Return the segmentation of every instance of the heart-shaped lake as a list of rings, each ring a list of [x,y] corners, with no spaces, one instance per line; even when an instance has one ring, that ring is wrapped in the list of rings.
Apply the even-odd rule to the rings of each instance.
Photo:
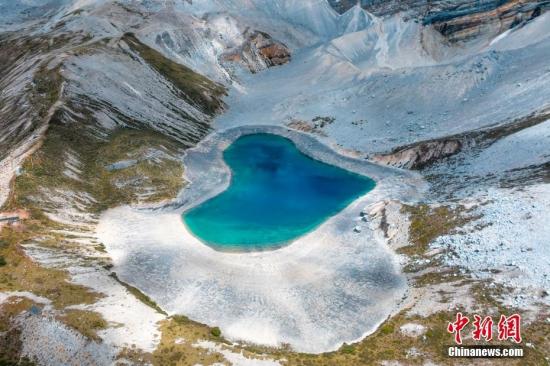
[[[215,249],[244,251],[276,248],[314,229],[327,219],[343,209],[356,199],[374,188],[376,183],[370,178],[313,159],[300,152],[291,140],[274,134],[259,133],[240,137],[224,151],[223,156],[232,173],[230,185],[225,191],[184,213],[182,218],[192,233]]]

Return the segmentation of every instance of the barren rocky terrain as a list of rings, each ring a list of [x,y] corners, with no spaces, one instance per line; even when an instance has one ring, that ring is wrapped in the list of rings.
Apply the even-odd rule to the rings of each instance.
[[[0,0],[0,364],[77,365],[145,364],[162,365],[467,365],[547,365],[550,359],[550,247],[548,222],[550,211],[550,5],[547,1],[205,0],[132,1],[88,0]],[[374,174],[378,187],[311,233],[282,249],[268,253],[241,253],[239,261],[209,251],[187,233],[178,215],[189,204],[220,188],[227,177],[217,154],[228,144],[227,135],[248,129],[275,132],[292,137],[305,153],[321,160]],[[523,359],[450,359],[444,354],[454,337],[446,331],[457,311],[470,315],[522,314]],[[389,273],[395,281],[390,298],[372,285],[385,282],[355,275],[364,267],[372,273]],[[242,300],[270,308],[263,316]],[[463,334],[466,344],[475,344],[470,334]],[[320,272],[328,281],[312,280]],[[324,248],[325,257],[310,248]],[[281,292],[290,300],[279,301]]]

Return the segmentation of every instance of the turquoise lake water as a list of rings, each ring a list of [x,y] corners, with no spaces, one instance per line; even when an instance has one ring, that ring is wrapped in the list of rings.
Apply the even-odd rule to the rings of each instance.
[[[356,199],[374,188],[376,183],[370,178],[312,159],[300,152],[291,140],[272,134],[254,134],[240,137],[224,151],[223,156],[232,172],[231,182],[227,190],[184,213],[183,218],[187,226],[194,235],[215,248],[230,250],[248,250],[267,249],[279,246],[313,230],[328,218],[336,214]]]

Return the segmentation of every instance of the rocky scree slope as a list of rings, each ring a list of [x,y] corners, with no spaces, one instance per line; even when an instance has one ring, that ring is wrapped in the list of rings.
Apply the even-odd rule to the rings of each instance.
[[[56,355],[39,344],[46,335],[62,355],[71,354],[109,362],[126,347],[120,339],[131,339],[143,352],[138,357],[149,358],[157,346],[172,357],[171,346],[192,355],[194,348],[173,334],[199,329],[202,339],[220,340],[207,329],[182,318],[162,324],[169,346],[152,336],[160,334],[156,322],[165,319],[146,295],[110,276],[109,262],[93,234],[99,213],[107,208],[126,203],[151,203],[172,197],[182,187],[180,158],[182,151],[204,137],[212,125],[221,128],[248,123],[285,124],[301,120],[318,127],[317,135],[343,152],[402,167],[419,169],[432,185],[424,203],[394,203],[384,206],[381,224],[390,233],[407,233],[407,226],[395,229],[391,213],[398,223],[410,216],[412,245],[405,252],[413,260],[404,262],[405,271],[413,268],[413,284],[433,298],[444,292],[447,299],[426,304],[423,296],[413,308],[418,313],[441,310],[442,304],[460,305],[476,296],[467,281],[497,277],[496,302],[489,304],[477,298],[483,309],[507,303],[508,309],[525,308],[534,329],[543,328],[547,261],[544,224],[548,207],[548,146],[547,115],[549,74],[546,2],[459,2],[369,2],[339,15],[324,1],[220,1],[122,2],[57,0],[34,3],[23,1],[0,4],[0,85],[0,153],[3,195],[8,209],[27,208],[32,218],[23,234],[13,230],[2,232],[1,254],[9,265],[1,267],[3,293],[30,291],[45,298],[20,293],[22,310],[31,308],[28,297],[47,314],[65,319],[62,324],[45,317],[21,323],[2,340],[33,339],[15,349],[15,360],[24,354],[46,365]],[[383,345],[408,344],[399,331],[402,322],[420,322],[437,331],[449,319],[446,312],[421,318],[399,315],[367,340],[325,356],[334,364],[356,364],[398,359],[405,362],[410,355],[390,353]],[[80,333],[95,335],[84,326],[76,333],[66,332],[69,306],[100,313],[107,321],[125,323],[109,327],[89,314],[91,328],[105,340],[99,349]],[[430,331],[422,348],[426,358],[437,359],[438,338]],[[464,211],[473,207],[473,219],[466,233],[449,229],[465,223],[453,213]],[[274,350],[274,357],[301,363],[300,355]],[[544,340],[534,337],[536,362],[543,359]],[[12,183],[12,195],[7,200],[8,184],[17,170],[19,175]],[[514,214],[514,201],[521,202],[520,213]],[[151,358],[152,362],[165,365],[167,359]],[[444,287],[449,278],[463,282]],[[527,227],[530,245],[521,239]],[[132,293],[154,307],[144,307]],[[15,315],[21,308],[9,304]],[[42,279],[24,277],[32,272]],[[346,2],[331,3],[337,8]],[[68,333],[72,341],[62,341]]]

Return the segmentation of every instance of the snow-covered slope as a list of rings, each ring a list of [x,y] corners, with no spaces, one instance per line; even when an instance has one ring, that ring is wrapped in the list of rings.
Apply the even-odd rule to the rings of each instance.
[[[538,274],[546,264],[544,240],[536,232],[525,236],[534,242],[529,255],[538,255],[535,272],[526,268],[529,256],[508,267],[508,257],[499,244],[503,237],[521,241],[525,228],[545,234],[543,224],[547,221],[549,141],[547,118],[533,120],[537,112],[548,110],[550,102],[550,14],[544,12],[512,22],[508,16],[498,29],[490,9],[479,9],[490,29],[473,36],[477,27],[461,16],[455,33],[436,20],[428,23],[411,12],[381,11],[382,2],[375,3],[376,15],[356,5],[339,15],[327,0],[170,0],[162,1],[54,0],[0,1],[0,205],[7,199],[11,177],[51,126],[62,126],[78,140],[85,136],[96,143],[109,141],[118,128],[128,127],[169,136],[186,148],[204,139],[209,132],[258,125],[300,129],[343,154],[360,159],[384,155],[405,146],[425,154],[425,139],[434,143],[460,138],[453,156],[434,161],[421,172],[432,184],[424,203],[435,205],[454,204],[477,205],[475,213],[484,219],[467,227],[470,232],[448,234],[431,244],[433,250],[442,250],[441,262],[470,271],[476,279],[488,278],[479,273],[484,266],[503,271],[501,284],[516,286],[525,278],[534,294],[549,282]],[[212,326],[219,326],[233,340],[259,341],[273,345],[287,342],[303,351],[320,352],[357,339],[379,323],[363,316],[377,309],[369,304],[369,286],[365,286],[345,268],[368,268],[355,253],[378,239],[385,244],[388,234],[365,228],[361,241],[352,241],[359,233],[330,231],[313,233],[306,241],[313,246],[323,244],[335,252],[331,258],[317,258],[330,279],[336,279],[360,292],[356,306],[335,302],[339,296],[335,288],[316,281],[326,295],[323,301],[315,298],[319,293],[295,290],[294,278],[286,277],[279,293],[292,298],[294,308],[286,310],[261,281],[251,283],[266,297],[247,310],[255,316],[261,316],[262,300],[270,304],[270,314],[257,322],[285,319],[265,334],[255,333],[239,310],[240,301],[254,299],[254,290],[239,290],[239,283],[251,273],[245,267],[233,266],[231,255],[208,256],[198,241],[189,239],[201,254],[200,261],[182,254],[175,244],[186,245],[179,236],[179,212],[166,222],[157,213],[124,207],[107,212],[100,223],[116,267],[130,283],[143,289],[170,312],[187,312]],[[225,56],[250,46],[251,33],[289,50],[290,55],[274,66],[256,59],[251,65]],[[69,197],[83,197],[92,202],[88,192],[71,192],[72,186],[54,191],[37,187],[39,194],[55,192],[47,202],[50,218],[55,221],[68,218],[61,215],[64,205],[77,205]],[[268,273],[268,282],[281,275],[286,265],[267,267],[263,265],[275,258],[285,263],[280,253],[240,257],[259,275]],[[59,155],[68,168],[63,173],[77,181],[82,178],[78,166],[85,157],[67,151]],[[111,278],[107,281],[74,276],[87,284],[107,283],[118,309],[126,293]],[[124,347],[120,338],[137,326],[129,315],[126,328],[106,333],[109,346]],[[502,260],[472,259],[484,239],[490,252],[502,250]],[[146,259],[147,265],[174,283],[148,282],[152,277],[144,276],[140,260]],[[319,322],[315,327],[306,315],[293,322],[292,318],[317,306]],[[159,341],[153,331],[138,343],[151,350]],[[338,330],[314,343],[303,339],[330,328]],[[377,246],[388,263],[396,263],[394,255],[388,248]],[[344,227],[350,226],[356,213],[335,219]],[[513,255],[521,256],[526,245],[510,245]],[[155,225],[153,232],[139,220],[146,215]],[[512,132],[501,132],[518,121],[529,120]],[[398,200],[389,189],[377,199]],[[512,213],[515,199],[522,200],[521,213]],[[515,13],[532,14],[531,2],[520,9]],[[151,330],[160,314],[148,314]],[[235,293],[213,302],[224,289]],[[219,304],[232,309],[233,313],[213,309]],[[124,263],[125,255],[135,261],[133,268]],[[217,257],[225,266],[210,270],[215,263]],[[512,223],[498,219],[499,215],[511,216]],[[79,263],[70,273],[83,273]],[[123,214],[131,218],[131,234]],[[107,276],[107,271],[98,270],[97,277]],[[528,211],[537,218],[532,220],[522,212]],[[87,223],[94,232],[97,221]],[[301,270],[301,259],[292,270]],[[333,244],[348,248],[339,252]],[[355,317],[359,306],[363,317]],[[376,312],[381,319],[389,313]],[[159,256],[156,248],[167,249]],[[458,257],[445,255],[452,250]],[[526,191],[516,189],[528,184]],[[80,250],[71,242],[71,250]]]

